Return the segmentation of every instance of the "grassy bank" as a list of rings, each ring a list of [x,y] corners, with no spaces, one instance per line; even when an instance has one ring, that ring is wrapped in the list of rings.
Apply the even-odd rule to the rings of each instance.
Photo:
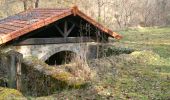
[[[70,100],[74,99],[87,100],[91,99],[98,100],[128,100],[126,99],[135,100],[166,100],[170,99],[170,69],[170,34],[170,28],[142,28],[138,29],[130,29],[123,31],[118,32],[123,35],[123,39],[115,43],[113,49],[116,48],[126,48],[126,50],[132,49],[136,51],[129,54],[129,50],[127,54],[111,55],[110,56],[90,61],[88,61],[90,66],[92,70],[96,71],[97,76],[86,89],[81,89],[65,90],[45,98],[49,98],[52,99],[56,98],[63,99],[70,99]],[[41,97],[37,99],[42,99]],[[116,49],[116,51],[120,49]],[[115,52],[111,53],[115,54]]]
[[[123,46],[127,48],[132,48],[142,50],[152,50],[156,53],[160,55],[161,57],[168,58],[170,57],[170,27],[162,28],[149,28],[151,27],[146,28],[130,29],[123,31],[118,32],[122,34],[124,38],[119,42],[116,43],[117,46]]]
[[[118,93],[117,97],[122,97],[124,99],[130,98],[133,99],[145,99],[143,100],[152,99],[157,99],[166,100],[170,99],[170,95],[169,97],[170,91],[170,51],[170,28],[141,28],[139,29],[131,29],[118,32],[123,35],[124,39],[116,43],[116,47],[122,47],[129,48],[137,50],[143,50],[145,51],[140,51],[134,52],[131,54],[127,56],[122,56],[123,59],[117,60],[118,65],[115,66],[117,70],[118,70],[120,75],[118,75],[116,80],[115,81],[117,85],[113,85],[118,88],[113,89]]]

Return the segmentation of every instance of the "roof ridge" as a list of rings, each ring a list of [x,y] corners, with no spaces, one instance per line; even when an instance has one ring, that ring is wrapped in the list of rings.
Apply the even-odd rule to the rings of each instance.
[[[8,23],[12,24],[16,24],[16,25],[18,28],[18,30],[13,31],[9,32],[0,33],[0,44],[1,44],[5,43],[9,41],[25,34],[29,32],[42,27],[49,24],[54,22],[65,17],[73,14],[74,16],[78,15],[79,16],[90,23],[95,26],[102,31],[113,37],[117,39],[121,39],[122,37],[122,36],[105,27],[101,24],[90,17],[81,11],[79,9],[77,6],[74,6],[70,8],[62,8],[60,9],[64,9],[62,10],[59,9],[61,8],[44,8],[29,9],[29,10],[18,13],[12,16],[10,16],[1,20],[0,19],[0,23],[3,27],[3,24],[8,24]],[[36,21],[34,21],[28,24],[29,20],[32,18],[37,18]],[[53,10],[60,10],[60,12],[54,11],[55,13],[49,11],[50,9]],[[37,17],[36,13],[38,13],[38,11],[36,12],[33,11],[42,10],[42,12],[39,13]],[[46,9],[48,12],[45,11],[45,14],[43,13],[43,9]],[[8,28],[10,28],[10,24],[9,27],[6,27],[8,31],[9,31]],[[35,12],[33,13],[31,12]],[[31,17],[30,19],[30,15]],[[22,26],[21,24],[22,22]],[[32,14],[29,14],[30,13]],[[16,22],[17,21],[19,22]],[[20,27],[21,26],[23,27]],[[5,33],[7,34],[4,34]]]
[[[92,18],[81,11],[79,10],[78,6],[73,6],[71,9],[73,13],[75,16],[78,15],[82,17],[90,23],[91,23],[95,26],[96,26],[103,31],[110,34],[108,35],[112,35],[110,36],[117,38],[115,39],[119,39],[124,38],[122,36],[115,32],[114,32],[111,30],[107,28],[103,25],[100,23],[96,21]]]

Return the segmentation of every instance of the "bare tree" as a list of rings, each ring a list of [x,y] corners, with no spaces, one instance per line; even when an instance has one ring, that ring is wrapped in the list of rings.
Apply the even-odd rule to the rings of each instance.
[[[70,7],[74,5],[76,5],[87,14],[97,19],[100,23],[104,23],[105,24],[111,28],[125,28],[131,26],[135,26],[139,24],[139,23],[144,25],[143,26],[167,25],[170,21],[168,16],[170,16],[170,5],[170,1],[168,0],[40,0],[0,0],[1,5],[0,6],[1,12],[0,10],[1,15],[6,16],[8,16],[14,13],[16,13],[24,9],[24,10],[36,8],[40,6],[40,2],[42,2],[42,6],[48,7],[52,5],[52,6],[61,7]],[[18,3],[22,3],[22,5],[18,7],[14,6],[16,4],[20,4]],[[49,5],[44,5],[48,2]]]
[[[23,2],[24,10],[35,8],[38,8],[39,6],[39,0],[19,0]]]
[[[27,5],[27,0],[20,0],[23,2],[24,10],[27,10],[28,4]]]
[[[114,8],[116,12],[115,11],[114,17],[115,17],[118,24],[119,28],[124,28],[125,26],[125,28],[129,26],[130,24],[130,22],[135,14],[135,11],[136,3],[131,1],[132,0],[116,0],[118,1],[114,2],[113,8]]]
[[[36,0],[35,3],[35,8],[38,8],[39,6],[39,0]]]
[[[155,7],[156,11],[157,19],[156,23],[157,21],[156,25],[158,25],[162,24],[162,25],[166,24],[166,15],[167,17],[166,5],[168,4],[168,0],[156,0],[156,5]]]
[[[101,19],[102,15],[101,17],[102,9],[102,8],[106,2],[102,0],[97,0],[97,2],[98,14],[97,13],[98,22],[101,22],[102,18]]]
[[[149,21],[151,14],[152,16],[152,12],[153,8],[151,4],[150,4],[148,0],[143,0],[145,1],[141,2],[141,6],[140,9],[137,10],[140,12],[141,18],[140,25],[143,26],[148,26],[150,23],[150,19]]]

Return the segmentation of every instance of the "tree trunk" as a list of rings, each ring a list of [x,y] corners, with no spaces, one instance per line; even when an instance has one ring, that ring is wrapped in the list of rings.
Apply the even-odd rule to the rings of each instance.
[[[38,8],[39,6],[39,0],[36,0],[35,3],[35,8]]]
[[[98,8],[98,20],[100,23],[101,19],[101,1],[99,0],[97,0]]]
[[[27,0],[25,0],[23,1],[24,9],[25,10],[27,10]]]

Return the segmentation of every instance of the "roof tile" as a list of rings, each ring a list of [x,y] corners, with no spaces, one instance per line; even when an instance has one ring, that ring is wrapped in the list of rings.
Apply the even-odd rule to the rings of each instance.
[[[72,9],[66,8],[62,9],[62,8],[57,9],[45,8],[38,8],[22,12],[13,16],[10,16],[4,19],[0,20],[0,44],[2,44],[12,40],[13,39],[14,39],[30,32],[44,26],[56,21],[67,16],[72,15],[70,14],[78,15],[86,20],[90,23],[94,25],[103,31],[109,34],[109,35],[118,39],[122,38],[121,37],[120,35],[106,28],[102,25],[98,23],[91,18],[80,11],[77,7],[70,8]]]

